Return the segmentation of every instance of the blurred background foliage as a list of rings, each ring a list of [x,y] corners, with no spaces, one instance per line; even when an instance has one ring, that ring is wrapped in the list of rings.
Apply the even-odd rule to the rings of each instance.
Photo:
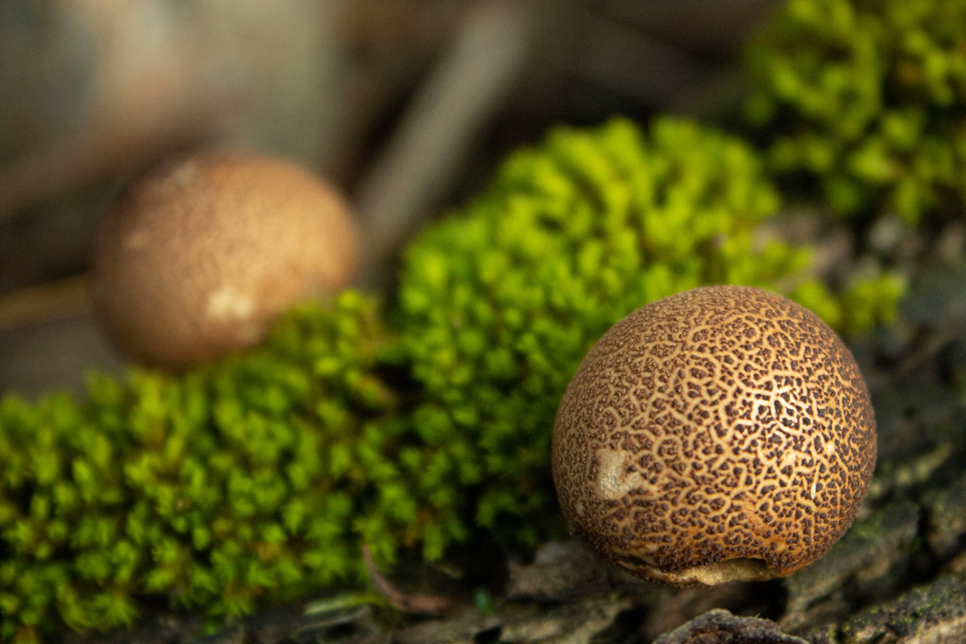
[[[800,173],[817,183],[831,208],[840,214],[864,216],[889,208],[911,226],[927,215],[956,217],[966,196],[966,123],[964,117],[966,94],[966,3],[956,0],[937,2],[930,0],[790,0],[748,49],[748,67],[756,86],[746,102],[749,122],[768,131],[768,155],[773,169],[780,174]]]

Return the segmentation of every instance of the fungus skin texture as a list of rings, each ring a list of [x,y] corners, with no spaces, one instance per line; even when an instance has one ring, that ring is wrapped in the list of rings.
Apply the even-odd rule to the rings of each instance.
[[[92,295],[98,317],[108,336],[123,353],[139,362],[168,369],[181,369],[216,359],[258,343],[277,316],[298,301],[341,290],[348,284],[357,263],[356,234],[345,202],[337,192],[297,165],[257,155],[210,153],[164,163],[135,182],[103,223],[95,250]]]
[[[734,580],[759,580],[791,574],[822,556],[848,529],[867,490],[876,458],[875,421],[867,390],[851,353],[833,332],[810,311],[782,297],[752,287],[714,286],[694,289],[642,306],[612,327],[587,354],[562,398],[553,433],[553,475],[562,509],[571,529],[608,560],[644,578],[677,585],[721,583]]]

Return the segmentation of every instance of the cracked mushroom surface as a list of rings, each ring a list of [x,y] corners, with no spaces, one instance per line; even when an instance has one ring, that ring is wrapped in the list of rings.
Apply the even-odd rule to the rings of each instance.
[[[102,224],[96,244],[92,272],[92,297],[97,317],[110,339],[125,355],[139,362],[168,369],[182,369],[222,357],[258,343],[276,317],[298,301],[342,290],[351,279],[357,262],[357,237],[345,199],[333,188],[296,164],[251,153],[206,153],[163,163],[133,183]]]
[[[715,286],[693,289],[643,306],[614,325],[586,355],[562,398],[553,433],[553,475],[562,509],[571,529],[608,560],[644,578],[677,585],[721,583],[734,580],[760,580],[791,574],[822,556],[850,527],[871,479],[876,453],[875,421],[868,392],[851,353],[832,330],[807,309],[780,296],[751,287]]]

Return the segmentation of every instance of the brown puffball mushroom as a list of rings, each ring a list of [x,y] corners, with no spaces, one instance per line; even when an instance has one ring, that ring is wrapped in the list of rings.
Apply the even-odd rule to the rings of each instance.
[[[97,316],[110,339],[128,358],[160,368],[181,369],[216,359],[259,342],[275,317],[298,301],[345,288],[352,276],[357,262],[357,236],[345,201],[335,190],[304,169],[290,163],[253,154],[208,153],[167,162],[135,181],[103,223],[96,244],[92,275],[92,296]]]
[[[693,289],[643,306],[614,325],[587,354],[562,398],[553,433],[553,475],[562,509],[572,530],[608,560],[644,578],[677,585],[721,583],[736,580],[762,580],[791,574],[822,556],[848,529],[866,492],[874,467],[876,451],[875,423],[867,389],[851,354],[837,336],[809,310],[779,296],[751,287],[717,286]]]

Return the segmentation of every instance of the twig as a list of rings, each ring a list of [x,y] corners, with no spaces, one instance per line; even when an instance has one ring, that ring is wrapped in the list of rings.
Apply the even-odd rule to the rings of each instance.
[[[22,327],[56,318],[63,318],[89,310],[89,288],[87,275],[80,275],[25,288],[0,296],[0,331]]]
[[[396,609],[409,614],[428,616],[439,616],[450,610],[455,605],[451,598],[436,595],[412,594],[403,591],[381,574],[375,564],[368,546],[363,543],[362,550],[363,558],[366,569],[377,591]]]
[[[479,132],[509,91],[524,61],[529,42],[529,19],[519,7],[506,1],[482,2],[470,12],[452,47],[432,73],[408,108],[390,141],[359,188],[356,201],[366,229],[369,273],[359,278],[362,283],[378,282],[378,275],[416,225],[431,213],[446,189],[458,178],[461,163]]]

